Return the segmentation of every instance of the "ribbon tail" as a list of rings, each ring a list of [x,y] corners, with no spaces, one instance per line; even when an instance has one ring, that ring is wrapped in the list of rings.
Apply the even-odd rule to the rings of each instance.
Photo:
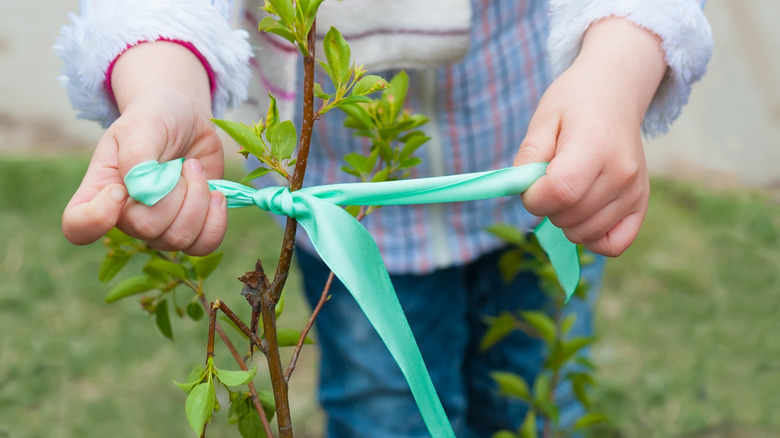
[[[406,379],[428,430],[434,438],[451,438],[455,436],[428,372],[390,280],[377,246],[366,229],[350,215],[341,208],[307,194],[295,192],[295,217],[307,233],[320,256],[351,293],[395,359]]]
[[[555,226],[545,217],[539,225],[535,228],[534,232],[541,246],[547,254],[554,269],[557,275],[559,283],[563,288],[566,294],[566,301],[568,301],[574,293],[580,280],[581,271],[577,246],[568,240],[561,229]]]

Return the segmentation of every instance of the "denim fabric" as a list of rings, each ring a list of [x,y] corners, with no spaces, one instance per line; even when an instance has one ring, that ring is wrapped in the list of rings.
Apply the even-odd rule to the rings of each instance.
[[[487,328],[485,318],[506,311],[543,309],[548,304],[535,276],[523,273],[510,283],[503,282],[498,269],[498,260],[502,251],[494,251],[467,265],[439,270],[427,275],[391,275],[393,283],[446,412],[458,437],[488,437],[499,429],[517,429],[525,416],[527,406],[500,395],[489,373],[496,370],[516,372],[528,381],[533,381],[542,364],[544,350],[542,342],[517,331],[484,353],[479,351],[479,343]],[[347,290],[336,279],[331,289],[331,298],[324,306],[317,320],[317,337],[322,356],[321,365],[319,399],[327,416],[327,436],[331,438],[371,437],[378,438],[429,437],[403,376],[384,345]],[[589,304],[573,298],[566,310],[578,314],[572,334],[582,336],[592,334],[592,303],[600,284],[604,260],[598,256],[597,262],[584,268],[583,275],[592,286]],[[298,250],[298,261],[303,273],[306,294],[312,305],[318,301],[330,270],[315,256]],[[561,385],[555,394],[562,405],[562,423],[569,423],[581,415],[582,409],[568,387]]]

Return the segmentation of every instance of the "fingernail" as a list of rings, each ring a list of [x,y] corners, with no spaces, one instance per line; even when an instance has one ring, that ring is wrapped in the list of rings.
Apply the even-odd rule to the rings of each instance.
[[[197,173],[199,173],[205,176],[205,172],[202,165],[200,161],[196,159],[190,159],[187,161],[191,170]]]
[[[125,198],[125,194],[124,191],[120,187],[114,186],[109,191],[109,195],[112,200],[117,203],[123,202]]]

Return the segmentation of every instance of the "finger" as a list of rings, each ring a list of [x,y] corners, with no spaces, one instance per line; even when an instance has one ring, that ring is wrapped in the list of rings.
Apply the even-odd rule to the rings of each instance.
[[[86,244],[95,241],[115,226],[127,199],[127,195],[120,175],[116,167],[116,144],[110,134],[102,136],[99,141],[84,177],[80,185],[64,210],[62,220],[62,231],[66,238],[74,244]]]
[[[645,212],[634,212],[621,220],[609,231],[597,240],[584,244],[585,247],[595,253],[611,257],[616,257],[622,254],[633,242],[638,234],[641,225],[645,216]]]
[[[583,200],[602,171],[603,161],[587,152],[595,149],[579,142],[569,141],[562,136],[558,140],[555,157],[551,159],[544,176],[540,178],[523,194],[523,202],[528,211],[538,216],[550,216],[575,206]]]
[[[204,173],[202,164],[196,159],[189,159],[184,162],[182,176],[186,183],[186,192],[180,209],[168,228],[161,233],[158,237],[147,242],[153,247],[165,251],[175,251],[190,247],[201,232],[209,207],[209,188]]]
[[[226,233],[228,217],[227,216],[227,204],[225,196],[220,192],[215,190],[210,193],[210,199],[208,211],[204,225],[199,235],[190,247],[184,250],[185,253],[195,256],[201,256],[209,254],[217,249],[222,242]]]
[[[595,241],[599,239],[606,234],[618,223],[625,217],[637,210],[634,203],[629,203],[624,199],[618,199],[601,208],[594,214],[587,217],[579,223],[569,226],[558,225],[553,219],[550,219],[553,224],[560,227],[564,232],[568,239],[574,243],[583,244]]]
[[[92,199],[70,206],[64,211],[62,221],[62,229],[65,236],[71,243],[81,245],[92,243],[104,235],[116,225],[127,198],[127,192],[121,184],[110,184],[97,193]]]
[[[180,178],[173,190],[161,200],[152,206],[148,206],[132,200],[128,201],[120,218],[117,225],[122,231],[131,236],[146,241],[151,241],[161,236],[171,225],[181,209],[187,190],[187,182],[184,178]]]
[[[540,162],[548,162],[552,160],[555,154],[556,144],[560,126],[559,119],[556,114],[550,113],[541,113],[537,111],[533,116],[529,124],[527,133],[515,157],[513,165],[516,166]]]

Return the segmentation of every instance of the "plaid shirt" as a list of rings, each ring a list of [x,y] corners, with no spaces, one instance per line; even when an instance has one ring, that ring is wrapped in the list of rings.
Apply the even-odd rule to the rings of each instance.
[[[467,55],[461,62],[436,69],[408,71],[410,78],[407,106],[413,111],[425,114],[431,121],[423,127],[431,140],[415,153],[424,162],[412,171],[411,178],[464,173],[509,167],[524,136],[532,114],[543,92],[552,80],[545,50],[547,34],[547,2],[537,0],[509,1],[472,0],[471,46]],[[524,229],[531,229],[538,220],[524,210],[519,197],[461,203],[383,207],[361,221],[372,235],[380,249],[389,272],[421,274],[439,268],[466,263],[503,244],[485,231],[486,227],[500,222],[512,224]],[[353,151],[368,152],[369,144],[352,136],[352,131],[343,127],[343,114],[335,110],[315,123],[305,186],[343,182],[355,182],[356,178],[342,172],[343,156]],[[264,90],[271,87],[259,66],[254,65],[254,78]],[[272,89],[277,99],[301,99],[296,94]],[[310,250],[311,246],[304,233],[298,233],[298,244]],[[319,69],[316,80],[323,85],[330,82]],[[245,16],[248,26],[258,21],[250,14]],[[376,72],[389,80],[395,71]],[[253,114],[262,114],[264,109],[257,107]]]

